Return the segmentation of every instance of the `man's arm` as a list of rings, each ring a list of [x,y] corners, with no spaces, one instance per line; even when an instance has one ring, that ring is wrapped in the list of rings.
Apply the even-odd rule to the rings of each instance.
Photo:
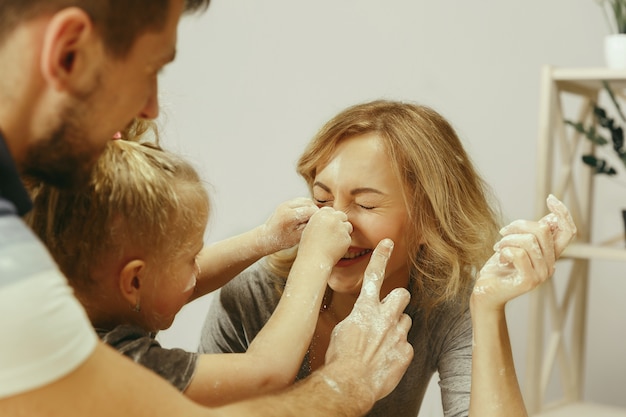
[[[305,415],[313,417],[343,416],[350,417],[362,416],[373,404],[371,392],[359,381],[340,369],[334,370],[332,364],[318,371],[305,380],[280,394],[265,396],[219,408],[205,408],[191,401],[165,381],[148,370],[132,362],[101,342],[87,361],[73,372],[62,379],[38,389],[0,400],[0,415],[15,417],[109,417],[113,415],[121,417],[165,417],[182,416],[189,417],[284,416]]]
[[[75,417],[84,416],[101,417],[114,415],[121,416],[199,416],[222,415],[208,413],[179,393],[175,388],[152,372],[134,363],[100,341],[95,350],[84,363],[63,378],[39,388],[10,397],[0,399],[0,415],[16,417]]]
[[[411,324],[409,318],[402,313],[409,300],[409,293],[403,289],[394,290],[384,301],[378,301],[386,264],[391,252],[391,243],[385,240],[372,255],[361,294],[352,312],[334,331],[327,355],[327,364],[308,378],[280,394],[265,396],[215,409],[203,408],[182,395],[164,380],[101,343],[84,363],[64,377],[43,387],[14,396],[0,399],[0,415],[16,417],[69,417],[140,416],[161,417],[184,416],[188,417],[255,416],[281,416],[305,415],[313,417],[341,416],[350,417],[362,416],[373,406],[374,402],[390,393],[398,383],[411,360],[413,351],[406,338]]]

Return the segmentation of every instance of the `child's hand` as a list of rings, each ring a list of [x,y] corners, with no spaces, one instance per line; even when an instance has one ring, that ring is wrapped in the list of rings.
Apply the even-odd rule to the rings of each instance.
[[[262,226],[260,237],[262,246],[266,249],[265,253],[271,253],[294,246],[299,242],[303,231],[307,223],[312,215],[319,210],[310,198],[301,197],[284,202],[277,207],[274,212]]]
[[[325,266],[332,268],[346,252],[351,243],[352,224],[348,222],[347,216],[344,212],[335,210],[329,207],[322,207],[310,218],[302,235],[298,254],[298,258],[302,257],[305,252],[310,250],[311,254],[324,256],[327,263]]]
[[[514,221],[499,232],[504,236],[494,247],[495,253],[485,264],[479,273],[478,278],[475,284],[472,299],[474,307],[478,303],[482,306],[501,310],[508,301],[535,288],[552,275],[554,271],[555,261],[576,234],[576,227],[567,208],[551,194],[546,201],[551,213],[536,222],[521,220]]]

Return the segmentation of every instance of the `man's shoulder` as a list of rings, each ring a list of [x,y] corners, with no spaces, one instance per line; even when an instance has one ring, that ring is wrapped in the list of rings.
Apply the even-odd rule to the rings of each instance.
[[[14,204],[9,200],[4,198],[0,195],[0,217],[13,216],[17,216],[17,210]]]
[[[42,272],[48,271],[52,269],[58,270],[56,264],[44,245],[24,222],[21,218],[14,214],[12,215],[0,215],[0,287],[17,281],[30,276],[34,276]]]

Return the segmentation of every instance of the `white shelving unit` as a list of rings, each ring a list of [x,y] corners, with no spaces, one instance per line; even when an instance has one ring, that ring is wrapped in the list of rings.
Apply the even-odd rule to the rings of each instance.
[[[557,276],[548,281],[530,294],[530,331],[528,349],[528,361],[524,396],[530,415],[545,417],[626,417],[626,409],[582,402],[583,398],[587,297],[590,262],[597,259],[626,261],[626,249],[592,244],[591,235],[594,177],[590,169],[581,170],[580,154],[593,151],[591,142],[563,123],[565,118],[586,123],[593,122],[593,103],[597,102],[605,80],[615,92],[626,90],[626,70],[615,70],[604,68],[561,68],[546,66],[542,73],[538,151],[538,173],[536,219],[546,214],[545,198],[550,192],[563,201],[570,209],[578,228],[578,239],[568,247],[561,259],[571,263],[560,297],[557,288]],[[560,399],[547,401],[546,392],[556,381],[562,395]],[[577,104],[578,113],[571,117],[572,104]]]
[[[598,404],[580,403],[572,403],[566,405],[555,407],[546,411],[544,411],[533,415],[539,417],[622,417],[626,414],[626,410],[620,408],[607,406]]]

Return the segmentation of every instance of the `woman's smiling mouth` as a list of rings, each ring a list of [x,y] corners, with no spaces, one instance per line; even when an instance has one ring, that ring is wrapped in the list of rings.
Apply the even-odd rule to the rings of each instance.
[[[343,257],[339,261],[336,266],[343,266],[341,267],[349,266],[360,261],[361,260],[366,258],[372,251],[372,249],[359,249],[357,250],[353,249],[349,249]]]

